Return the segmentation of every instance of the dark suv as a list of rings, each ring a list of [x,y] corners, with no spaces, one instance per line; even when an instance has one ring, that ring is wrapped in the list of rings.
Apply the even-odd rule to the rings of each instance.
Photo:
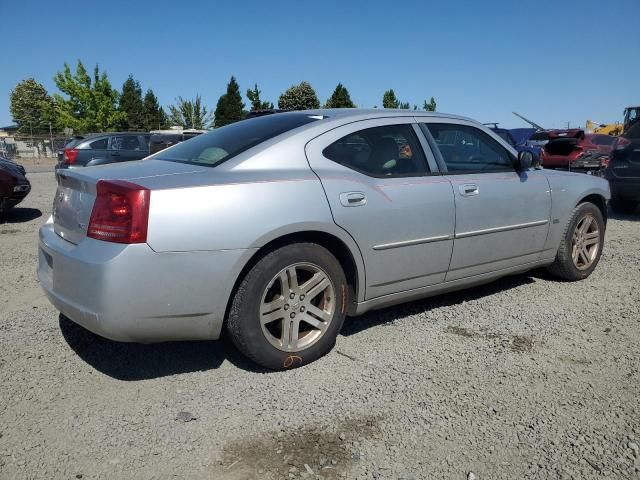
[[[72,168],[135,160],[141,159],[149,155],[149,147],[150,133],[127,133],[112,133],[90,134],[75,137],[66,144],[63,151],[58,152],[58,162],[55,169]]]

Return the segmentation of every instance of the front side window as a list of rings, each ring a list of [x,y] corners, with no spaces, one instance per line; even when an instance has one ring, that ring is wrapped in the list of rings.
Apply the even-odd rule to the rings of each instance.
[[[129,135],[125,136],[115,136],[111,138],[111,150],[140,150],[140,144],[137,136]]]
[[[426,170],[426,164],[424,155],[411,125],[402,124],[368,128],[348,135],[331,144],[323,150],[323,155],[329,159],[344,166],[368,175],[379,177],[409,176],[423,174]]]
[[[424,124],[431,134],[443,158],[449,173],[463,173],[484,172],[513,170],[512,156],[506,149],[484,132],[475,127],[453,124],[431,124]]]
[[[197,136],[164,150],[154,158],[160,160],[194,164],[213,167],[257,145],[284,133],[312,122],[320,120],[319,116],[293,112],[284,112],[240,121]]]

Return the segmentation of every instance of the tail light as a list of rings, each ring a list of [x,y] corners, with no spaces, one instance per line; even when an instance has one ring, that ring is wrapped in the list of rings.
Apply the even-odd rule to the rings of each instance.
[[[618,137],[614,145],[614,150],[622,150],[632,143],[631,141],[623,137]]]
[[[601,162],[601,167],[604,168],[608,167],[610,161],[610,157],[608,155],[604,155],[600,158]]]
[[[109,242],[129,244],[146,242],[147,236],[150,198],[150,190],[137,184],[119,180],[100,180],[97,184],[97,196],[92,210],[87,233],[88,237]]]
[[[76,161],[78,153],[78,149],[74,149],[66,148],[64,151],[64,157],[66,160],[65,164],[66,163],[70,165],[74,164]]]

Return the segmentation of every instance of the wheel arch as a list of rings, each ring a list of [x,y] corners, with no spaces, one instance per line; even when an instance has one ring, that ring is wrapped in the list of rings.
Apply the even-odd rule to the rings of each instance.
[[[284,246],[296,243],[315,243],[329,250],[336,258],[342,267],[348,284],[350,301],[348,307],[348,314],[355,314],[357,302],[364,298],[365,273],[362,256],[355,242],[344,239],[335,234],[322,230],[312,229],[281,234],[264,243],[247,261],[241,270],[236,279],[228,299],[225,311],[225,322],[228,317],[229,309],[240,283],[255,264],[270,252]]]
[[[597,206],[599,210],[600,210],[606,225],[607,221],[607,201],[604,196],[596,193],[592,193],[580,199],[580,201],[575,205],[577,206],[583,203],[589,202]]]

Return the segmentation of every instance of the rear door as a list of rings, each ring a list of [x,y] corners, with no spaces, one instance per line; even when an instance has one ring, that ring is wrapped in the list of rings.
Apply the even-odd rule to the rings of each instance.
[[[456,214],[455,238],[450,267],[446,277],[447,281],[468,277],[528,263],[537,260],[544,248],[549,227],[551,204],[551,194],[546,176],[539,170],[517,173],[513,167],[514,155],[486,131],[479,128],[470,122],[455,122],[445,123],[443,119],[431,119],[422,124],[424,131],[437,154],[441,168],[453,186]]]
[[[366,295],[367,299],[443,282],[452,251],[455,215],[453,194],[450,182],[439,175],[434,158],[425,157],[417,127],[412,118],[390,118],[355,122],[332,130],[307,143],[306,152],[310,165],[322,182],[335,222],[350,234],[358,245],[366,264]]]
[[[115,135],[110,137],[110,146],[109,144],[111,162],[122,162],[136,160],[143,158],[148,154],[147,146],[142,143],[138,135]]]

